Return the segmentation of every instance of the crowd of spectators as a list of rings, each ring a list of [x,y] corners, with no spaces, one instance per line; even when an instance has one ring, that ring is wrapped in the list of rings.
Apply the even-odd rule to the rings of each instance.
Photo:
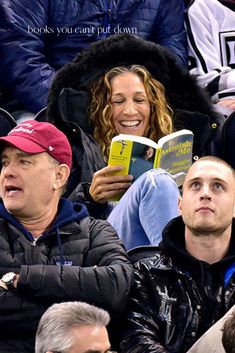
[[[235,254],[234,241],[235,176],[233,168],[221,158],[223,146],[223,128],[235,110],[235,62],[234,17],[235,5],[233,0],[189,0],[100,1],[90,0],[36,1],[2,0],[0,4],[0,135],[1,170],[0,177],[0,324],[0,353],[32,353],[35,347],[37,353],[79,353],[94,352],[107,353],[114,348],[120,353],[146,352],[183,353],[207,353],[205,346],[217,336],[218,348],[228,353],[234,353],[234,316],[232,312],[234,303]],[[118,134],[145,136],[157,142],[159,138],[184,128],[194,133],[192,164],[180,190],[170,174],[159,169],[149,171],[134,182],[132,175],[119,175],[120,166],[107,166],[111,139]],[[155,254],[134,264],[128,254],[129,249],[141,250],[143,245],[153,249]],[[109,200],[123,193],[119,203]]]

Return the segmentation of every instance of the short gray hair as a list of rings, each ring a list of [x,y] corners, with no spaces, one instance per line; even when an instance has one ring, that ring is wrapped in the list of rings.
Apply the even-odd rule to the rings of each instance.
[[[40,320],[36,335],[35,349],[35,353],[44,353],[47,351],[66,353],[71,348],[74,343],[71,333],[71,328],[84,325],[107,326],[110,320],[108,312],[95,306],[82,302],[65,302],[52,305],[43,315]]]

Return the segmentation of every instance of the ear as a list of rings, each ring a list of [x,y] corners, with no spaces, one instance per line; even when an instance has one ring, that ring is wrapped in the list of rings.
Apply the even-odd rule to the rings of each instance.
[[[178,207],[180,215],[182,215],[182,199],[180,196],[178,199]]]
[[[55,171],[55,178],[53,184],[53,186],[54,190],[61,189],[66,183],[68,179],[70,172],[70,171],[69,167],[65,164],[59,164]]]

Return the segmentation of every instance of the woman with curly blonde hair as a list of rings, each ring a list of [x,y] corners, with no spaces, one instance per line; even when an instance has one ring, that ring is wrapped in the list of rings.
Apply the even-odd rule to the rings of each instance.
[[[152,76],[145,67],[138,65],[133,65],[128,67],[116,67],[111,69],[101,78],[94,83],[91,88],[91,103],[89,108],[90,118],[94,127],[93,137],[101,147],[105,161],[108,160],[109,151],[112,138],[118,134],[128,134],[148,137],[156,141],[161,137],[173,132],[172,112],[166,101],[164,86]],[[130,187],[133,177],[130,175],[113,175],[115,171],[123,169],[121,166],[108,166],[95,173],[89,190],[90,197],[97,203],[104,203],[113,197],[124,192]]]
[[[89,185],[84,183],[83,190],[90,212],[96,213],[103,210],[108,220],[114,228],[128,250],[136,246],[147,244],[158,244],[161,239],[161,231],[170,220],[178,215],[178,205],[179,191],[175,182],[167,172],[161,169],[154,169],[143,174],[132,184],[133,175],[116,175],[124,167],[120,166],[107,166],[95,172]],[[104,160],[107,162],[112,138],[116,135],[121,134],[144,136],[156,141],[163,136],[173,132],[172,112],[166,101],[164,86],[152,76],[145,67],[136,65],[125,67],[115,67],[109,70],[104,76],[93,83],[90,90],[90,96],[89,115],[94,128],[93,135],[94,139],[101,148]],[[108,201],[120,193],[124,194],[118,203],[113,209]],[[72,197],[73,201],[78,201],[80,190],[80,186]]]
[[[144,136],[156,141],[158,141],[161,137],[173,132],[172,119],[172,113],[171,109],[167,104],[165,94],[165,90],[162,84],[154,78],[145,67],[138,65],[134,65],[127,67],[116,67],[107,72],[105,75],[93,84],[91,89],[92,99],[90,107],[90,118],[92,121],[94,128],[94,137],[101,147],[106,160],[108,158],[111,141],[113,137],[120,133],[125,133]],[[149,122],[145,130],[128,131],[124,132],[121,126],[117,127],[114,122],[113,115],[115,109],[115,105],[127,104],[127,102],[115,101],[113,98],[113,82],[119,75],[126,76],[128,81],[131,76],[136,75],[142,83],[145,90],[146,100],[146,104],[148,104],[150,109]],[[138,95],[133,97],[137,104],[142,104],[142,102],[138,101]]]

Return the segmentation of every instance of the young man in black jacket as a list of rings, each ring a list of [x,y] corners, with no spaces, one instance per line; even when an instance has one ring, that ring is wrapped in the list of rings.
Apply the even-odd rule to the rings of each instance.
[[[2,199],[0,203],[0,304],[0,352],[28,352],[32,353],[34,345],[34,337],[40,317],[49,306],[54,303],[75,300],[83,301],[94,304],[107,310],[112,318],[123,311],[131,284],[132,276],[132,267],[122,244],[112,227],[104,221],[95,220],[88,217],[86,207],[81,204],[74,204],[61,197],[64,190],[70,172],[72,157],[71,147],[65,135],[50,123],[40,123],[34,120],[30,120],[17,125],[7,136],[0,138],[1,163],[2,167],[0,177],[0,192]]]
[[[215,157],[203,157],[193,164],[186,177],[183,187],[183,195],[179,205],[182,216],[173,219],[166,227],[163,232],[163,239],[154,257],[138,262],[135,266],[135,284],[127,308],[127,317],[121,345],[121,352],[130,353],[158,353],[185,353],[202,334],[228,311],[235,302],[235,235],[234,231],[235,183],[235,177],[234,170],[225,162]]]

